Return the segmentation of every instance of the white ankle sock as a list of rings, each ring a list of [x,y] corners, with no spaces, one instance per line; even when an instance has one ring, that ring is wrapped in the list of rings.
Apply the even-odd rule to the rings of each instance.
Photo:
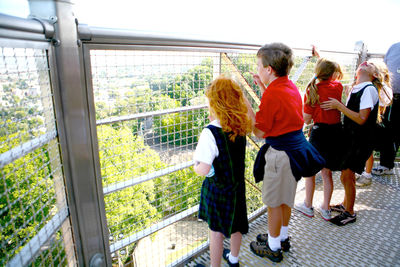
[[[233,264],[238,263],[238,258],[240,257],[236,256],[238,257],[234,257],[231,253],[231,251],[228,256],[229,258],[229,262]]]
[[[275,238],[270,235],[268,237],[268,244],[271,249],[271,250],[276,251],[281,248],[281,241],[280,243],[281,239],[280,236],[276,237]]]
[[[283,241],[287,239],[288,237],[288,226],[281,226],[280,235],[280,240]]]

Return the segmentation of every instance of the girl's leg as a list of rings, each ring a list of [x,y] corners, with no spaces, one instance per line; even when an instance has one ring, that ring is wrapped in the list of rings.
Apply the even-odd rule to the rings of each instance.
[[[329,207],[333,191],[333,186],[332,171],[326,168],[323,168],[321,171],[321,175],[323,180],[323,184],[324,200],[321,206],[322,209],[327,210],[329,209]]]
[[[372,171],[374,161],[373,156],[373,152],[366,162],[365,168],[365,172],[370,174]]]
[[[356,194],[355,183],[355,173],[349,169],[347,169],[342,171],[341,176],[341,181],[344,187],[345,191],[345,196],[343,204],[345,208],[350,214],[354,214],[354,206]]]
[[[210,230],[210,250],[211,266],[215,267],[219,267],[221,264],[222,255],[223,249],[223,245],[224,235],[221,233]]]
[[[314,193],[315,187],[315,176],[311,176],[313,177],[309,177],[305,178],[305,184],[306,194],[305,198],[304,203],[306,206],[306,207],[311,208],[312,206]]]
[[[230,247],[231,251],[231,255],[235,257],[238,257],[241,244],[242,236],[243,235],[239,232],[237,232],[232,234],[231,233]]]

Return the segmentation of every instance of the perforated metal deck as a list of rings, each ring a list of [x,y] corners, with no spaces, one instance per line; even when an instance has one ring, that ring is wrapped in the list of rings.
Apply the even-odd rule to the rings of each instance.
[[[249,243],[256,239],[256,234],[267,232],[267,214],[262,215],[250,224],[250,232],[244,236],[239,256],[241,266],[341,266],[400,266],[400,164],[396,163],[394,175],[374,176],[371,186],[357,188],[355,208],[357,215],[357,222],[340,227],[323,220],[316,211],[314,218],[308,218],[293,209],[289,232],[292,247],[289,252],[284,253],[284,260],[279,263],[273,263],[269,259],[256,256],[249,248]],[[334,190],[331,203],[339,203],[343,200],[344,192],[339,176],[341,172],[334,172]],[[318,206],[323,197],[322,179],[317,177],[314,199],[314,206]],[[209,251],[207,251],[185,266],[194,266],[199,262],[206,266],[210,266]],[[296,202],[304,201],[304,178],[299,183],[296,198]],[[230,244],[227,240],[224,245],[228,248]],[[229,266],[223,261],[222,266]]]

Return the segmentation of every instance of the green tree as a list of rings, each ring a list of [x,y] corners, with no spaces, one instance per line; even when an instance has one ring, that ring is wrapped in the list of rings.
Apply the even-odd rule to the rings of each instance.
[[[5,183],[0,183],[0,222],[2,230],[0,234],[1,245],[0,252],[0,264],[4,264],[6,259],[9,259],[21,250],[24,244],[37,234],[40,229],[45,225],[51,216],[56,210],[56,202],[50,167],[50,160],[47,151],[47,144],[37,149],[23,157],[16,160],[0,169],[1,176]],[[0,153],[6,152],[9,148],[8,146],[14,147],[25,141],[29,140],[29,135],[22,133],[14,133],[7,136],[0,136],[0,144],[9,144],[0,146]]]

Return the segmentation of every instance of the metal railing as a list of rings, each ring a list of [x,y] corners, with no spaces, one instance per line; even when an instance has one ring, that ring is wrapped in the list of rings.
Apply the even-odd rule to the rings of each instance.
[[[17,266],[33,265],[40,266],[73,264],[76,262],[67,202],[65,193],[63,167],[60,153],[57,128],[53,102],[53,95],[48,58],[51,49],[51,45],[47,39],[54,33],[54,29],[48,23],[35,20],[25,20],[13,17],[0,16],[1,29],[0,34],[0,137],[0,170],[1,176],[0,199],[0,217],[1,224],[0,265]]]
[[[79,26],[78,30],[82,39],[89,99],[93,99],[93,116],[98,129],[94,138],[98,140],[99,158],[107,221],[110,234],[110,250],[114,260],[123,265],[133,261],[138,266],[160,266],[181,264],[208,245],[207,226],[195,219],[198,208],[199,193],[203,178],[194,174],[191,168],[192,156],[199,134],[206,123],[207,112],[204,94],[205,88],[214,78],[223,73],[230,75],[241,85],[254,107],[258,108],[260,93],[254,84],[250,72],[256,72],[256,53],[258,45],[216,43],[157,36],[146,36],[127,31],[119,31]],[[264,211],[260,197],[260,187],[252,182],[252,163],[257,150],[249,141],[246,158],[247,198],[249,213],[253,218]],[[293,76],[298,68],[303,68],[297,74],[297,84],[302,91],[312,76],[316,59],[307,60],[308,64],[301,64],[310,54],[309,50],[295,49],[296,57]],[[352,83],[359,52],[345,52],[323,51],[324,55],[338,61],[344,69],[344,84]],[[180,224],[185,224],[185,228],[176,231]]]
[[[255,109],[258,108],[260,93],[254,83],[250,72],[256,72],[256,52],[260,45],[182,39],[169,36],[146,35],[124,30],[106,29],[75,24],[69,4],[54,2],[56,13],[49,18],[23,19],[0,15],[0,43],[2,50],[0,74],[1,87],[1,137],[0,150],[2,236],[8,233],[7,237],[1,240],[1,264],[36,265],[108,265],[113,264],[143,266],[173,266],[182,264],[208,246],[207,225],[196,219],[200,189],[203,179],[192,171],[192,158],[199,134],[208,121],[204,90],[213,79],[223,73],[228,74],[239,83]],[[260,186],[252,182],[252,164],[261,140],[250,137],[246,154],[247,202],[249,218],[253,219],[265,211],[261,201]],[[316,60],[309,58],[311,50],[295,48],[295,65],[290,76],[302,92],[313,75]],[[361,52],[320,51],[323,55],[340,63],[344,72],[343,84],[351,84]]]

